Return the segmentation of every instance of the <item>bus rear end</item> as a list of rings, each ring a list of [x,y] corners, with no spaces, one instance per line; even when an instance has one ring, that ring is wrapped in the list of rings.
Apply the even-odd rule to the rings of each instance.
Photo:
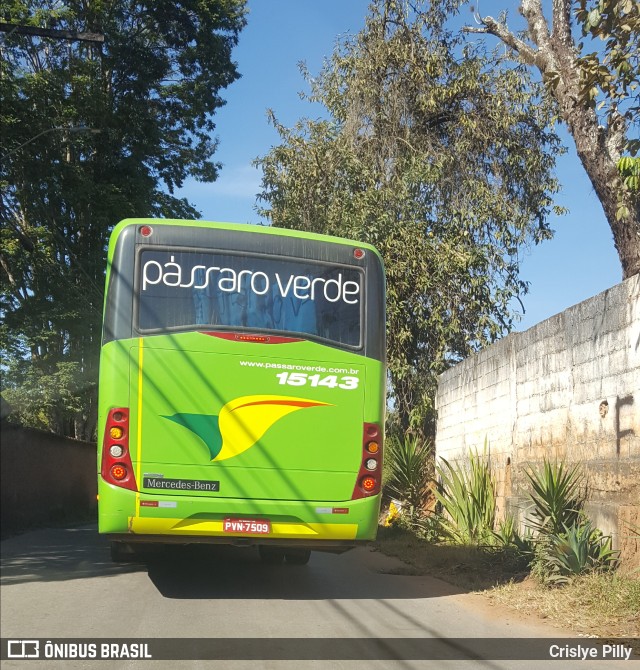
[[[115,228],[110,249],[100,383],[99,531],[120,542],[220,542],[261,545],[264,558],[284,553],[297,558],[312,548],[338,550],[375,538],[380,500],[384,395],[384,281],[379,257],[372,248],[345,241],[248,226],[186,222],[127,221]]]

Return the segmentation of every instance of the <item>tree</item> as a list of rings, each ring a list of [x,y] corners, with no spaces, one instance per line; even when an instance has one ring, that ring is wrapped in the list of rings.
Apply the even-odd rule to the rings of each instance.
[[[2,298],[3,325],[0,334],[7,399],[29,423],[77,437],[90,438],[95,428],[96,384],[107,238],[113,225],[127,216],[195,217],[197,213],[187,201],[172,195],[188,175],[204,181],[215,180],[219,166],[212,159],[215,149],[213,113],[224,103],[219,92],[239,77],[230,53],[244,24],[244,0],[178,1],[43,2],[32,0],[16,0],[0,4],[0,22],[68,31],[70,40],[22,34],[18,28],[4,35],[0,50],[2,164],[0,175]],[[83,32],[104,35],[104,44],[73,39],[73,35]]]
[[[518,37],[507,27],[506,18],[478,17],[481,28],[466,28],[469,32],[493,34],[506,44],[519,62],[537,69],[546,83],[548,93],[557,101],[560,118],[565,122],[575,142],[578,155],[600,201],[611,229],[625,279],[640,272],[640,190],[638,186],[640,159],[634,157],[640,148],[638,133],[640,110],[640,5],[632,0],[554,0],[550,25],[544,16],[541,0],[521,0],[520,11],[527,23],[526,37]],[[603,40],[593,52],[588,37]]]
[[[400,430],[422,438],[433,430],[436,377],[451,363],[507,332],[512,326],[512,301],[527,290],[519,275],[519,258],[525,245],[551,237],[547,219],[556,185],[551,173],[559,146],[557,137],[547,130],[552,111],[537,98],[538,89],[520,68],[505,68],[498,56],[467,46],[462,58],[461,36],[445,32],[434,13],[419,16],[405,12],[404,3],[388,0],[373,5],[362,33],[342,41],[317,78],[307,77],[311,85],[310,99],[326,107],[326,119],[301,121],[289,130],[270,115],[282,142],[256,162],[263,168],[262,214],[278,226],[346,236],[375,244],[385,259],[388,287],[388,358],[392,400]]]

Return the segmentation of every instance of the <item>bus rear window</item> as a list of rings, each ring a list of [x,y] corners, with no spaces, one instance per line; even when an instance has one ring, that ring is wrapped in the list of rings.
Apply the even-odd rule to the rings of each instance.
[[[363,297],[363,272],[357,268],[323,263],[253,255],[195,251],[143,249],[138,256],[137,291],[137,330],[146,333],[207,328],[237,328],[305,335],[352,347],[360,347]]]

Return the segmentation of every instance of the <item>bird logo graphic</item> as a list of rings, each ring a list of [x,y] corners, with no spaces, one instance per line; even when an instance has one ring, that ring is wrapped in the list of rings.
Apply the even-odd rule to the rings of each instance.
[[[217,416],[191,413],[179,413],[163,417],[184,427],[198,436],[207,447],[210,453],[211,461],[220,461],[235,457],[255,445],[271,426],[288,414],[307,408],[318,406],[327,406],[328,403],[296,397],[272,395],[250,395],[237,398],[224,405]]]

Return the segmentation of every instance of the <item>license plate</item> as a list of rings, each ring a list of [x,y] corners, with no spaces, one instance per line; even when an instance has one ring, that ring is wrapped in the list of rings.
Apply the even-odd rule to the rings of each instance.
[[[228,533],[259,534],[269,534],[271,531],[271,525],[269,520],[242,519],[232,518],[226,518],[223,522],[223,532]]]

